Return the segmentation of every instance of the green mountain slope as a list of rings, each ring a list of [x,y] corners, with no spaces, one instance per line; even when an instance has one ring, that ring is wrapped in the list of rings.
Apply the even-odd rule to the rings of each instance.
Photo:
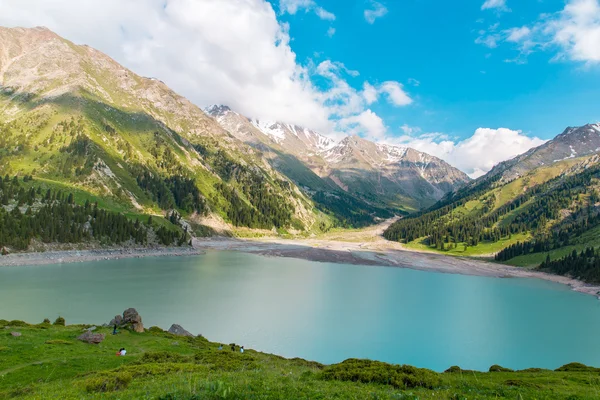
[[[596,235],[600,222],[600,155],[579,158],[572,158],[533,170],[518,178],[508,182],[498,179],[499,175],[484,177],[474,184],[455,193],[426,212],[403,219],[392,225],[383,235],[390,240],[402,241],[409,247],[445,252],[458,255],[486,255],[502,262],[537,266],[550,255],[550,259],[561,257],[575,249],[579,251],[600,245]],[[589,280],[584,273],[576,276]]]
[[[312,198],[291,179],[272,167],[259,150],[235,138],[201,110],[157,80],[139,77],[102,53],[86,46],[78,46],[45,29],[0,28],[0,175],[34,176],[30,184],[75,193],[75,202],[98,202],[99,207],[139,219],[141,215],[168,216],[174,211],[184,219],[173,218],[178,229],[205,234],[202,223],[215,220],[220,227],[239,227],[296,232],[322,230],[334,225],[352,226],[372,223],[377,216],[386,217],[391,213],[364,203],[336,202],[328,198]]]

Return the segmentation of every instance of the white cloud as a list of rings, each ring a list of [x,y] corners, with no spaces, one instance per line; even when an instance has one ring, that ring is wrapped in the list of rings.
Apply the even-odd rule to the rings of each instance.
[[[337,30],[333,27],[330,27],[327,32],[327,34],[329,37],[333,37],[335,35],[336,31]]]
[[[334,14],[328,11],[317,5],[317,3],[313,0],[279,0],[279,6],[281,13],[288,13],[294,15],[300,10],[304,10],[306,12],[310,11],[314,11],[316,15],[320,18],[324,20],[335,20],[336,18]]]
[[[546,142],[536,137],[531,138],[518,131],[505,128],[494,129],[486,128],[478,128],[472,136],[464,140],[457,142],[449,139],[447,135],[438,133],[426,134],[415,137],[411,136],[415,128],[403,127],[406,136],[394,138],[386,138],[387,142],[407,145],[416,149],[438,157],[463,171],[473,178],[479,177],[487,172],[500,162],[510,159],[531,149]]]
[[[376,141],[383,139],[386,133],[386,128],[382,119],[375,113],[368,109],[360,114],[345,118],[339,121],[339,126],[349,134],[360,135],[365,137],[368,139]]]
[[[416,87],[420,86],[420,81],[416,79],[412,78],[409,78],[408,81],[409,84]]]
[[[385,95],[389,103],[395,106],[403,106],[410,105],[413,101],[411,97],[404,91],[402,84],[395,81],[387,81],[376,87],[368,82],[364,82],[361,94],[367,105],[369,105],[377,101],[380,95]]]
[[[595,63],[600,62],[600,2],[597,0],[571,0],[559,14],[555,19],[551,20],[545,24],[543,31],[548,32],[552,35],[552,42],[560,47],[564,56],[576,61],[582,61]]]
[[[320,19],[332,21],[336,19],[336,16],[332,13],[320,7],[315,8],[315,12]]]
[[[377,136],[385,129],[382,120],[367,107],[378,99],[378,95],[365,96],[364,87],[355,90],[347,80],[357,78],[360,74],[338,62],[328,60],[316,65],[309,61],[306,65],[300,64],[291,48],[288,27],[280,23],[271,5],[264,0],[168,0],[127,0],[82,1],[78,0],[30,0],[23,2],[0,0],[0,25],[33,27],[43,25],[75,43],[87,44],[106,53],[138,74],[157,78],[201,107],[216,103],[226,104],[245,115],[262,119],[279,120],[304,126],[329,134],[338,133],[341,126],[339,119],[354,117],[355,130],[358,125]],[[290,11],[298,11],[304,3],[298,1],[296,9],[289,3]],[[397,92],[393,92],[388,98],[401,99]],[[318,88],[312,81],[320,76]]]
[[[362,95],[368,105],[369,105],[377,101],[378,97],[379,94],[377,89],[373,86],[367,82],[364,82],[363,87]]]
[[[510,42],[517,42],[521,41],[525,38],[530,35],[531,31],[528,27],[524,26],[523,27],[517,28],[512,28],[506,31],[507,35],[506,40]]]
[[[390,103],[396,106],[403,106],[411,104],[413,101],[407,94],[403,89],[401,84],[397,82],[393,81],[386,81],[381,86],[380,91],[386,94]]]
[[[364,10],[364,16],[366,20],[369,24],[373,24],[377,19],[382,17],[388,13],[388,9],[382,4],[376,1],[371,0],[371,8]]]
[[[506,61],[524,62],[526,56],[534,51],[546,50],[557,51],[552,60],[563,59],[593,64],[600,62],[600,0],[568,0],[562,11],[550,14],[541,14],[538,20],[527,26],[516,27],[497,33],[484,31],[475,41],[488,47],[497,47],[498,43],[507,42],[517,46],[520,55],[513,60]]]
[[[508,7],[506,5],[506,0],[486,0],[481,7],[482,10],[490,9],[494,9],[502,11],[509,11]]]

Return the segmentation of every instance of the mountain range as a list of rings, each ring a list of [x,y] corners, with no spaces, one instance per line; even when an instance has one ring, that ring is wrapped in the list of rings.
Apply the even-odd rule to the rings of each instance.
[[[240,140],[259,149],[265,153],[278,152],[294,156],[327,184],[345,192],[350,193],[371,204],[413,211],[432,205],[446,194],[460,187],[471,180],[468,176],[440,159],[407,147],[378,144],[354,135],[337,142],[312,130],[298,126],[277,122],[264,121],[248,118],[221,104],[206,108],[207,114],[212,116],[221,126]],[[309,191],[314,190],[309,183],[290,170],[292,167],[280,158],[271,155],[273,166],[294,179],[301,186]]]
[[[140,77],[101,52],[87,46],[77,45],[44,28],[0,28],[0,169],[4,183],[0,213],[7,215],[18,207],[25,216],[15,213],[14,218],[28,218],[50,200],[93,204],[136,221],[155,216],[144,228],[155,233],[160,227],[184,236],[213,234],[213,230],[240,232],[248,228],[296,234],[320,233],[334,227],[361,227],[395,215],[410,215],[390,227],[385,237],[429,250],[472,253],[497,253],[521,241],[545,242],[559,233],[572,239],[567,245],[563,240],[557,248],[568,247],[596,225],[589,223],[572,235],[566,227],[595,220],[597,183],[595,173],[600,147],[600,124],[571,128],[542,145],[494,167],[489,173],[475,180],[440,159],[407,147],[376,143],[354,135],[336,141],[310,129],[282,122],[261,120],[241,114],[222,104],[202,109],[175,93],[159,80]],[[72,227],[72,237],[80,237],[88,227],[84,224]],[[5,184],[14,177],[27,178],[23,187]],[[532,222],[541,208],[544,213],[545,226]],[[138,225],[122,232],[137,232]],[[68,200],[61,192],[74,194]],[[26,188],[33,190],[27,201]],[[81,213],[92,212],[86,207]]]
[[[117,209],[133,212],[163,214],[175,207],[186,213],[173,191],[159,199],[155,192],[159,186],[166,192],[169,180],[176,174],[194,183],[198,190],[196,203],[203,204],[202,210],[195,210],[202,220],[220,221],[218,225],[301,230],[325,229],[329,226],[362,226],[393,215],[430,206],[448,192],[469,181],[467,176],[439,159],[407,148],[376,144],[357,137],[349,137],[337,143],[314,131],[293,125],[249,119],[222,106],[209,108],[206,113],[158,80],[140,77],[97,50],[74,44],[46,29],[0,28],[0,120],[3,132],[0,166],[5,174],[33,174],[48,184],[74,188],[92,196],[104,198]],[[272,204],[280,204],[285,216],[272,209]],[[83,142],[77,155],[71,147]]]

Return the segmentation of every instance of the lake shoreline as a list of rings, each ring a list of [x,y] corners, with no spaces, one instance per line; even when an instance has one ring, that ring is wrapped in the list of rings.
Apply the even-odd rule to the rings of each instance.
[[[500,264],[460,257],[408,250],[391,243],[383,248],[372,243],[360,243],[329,241],[314,239],[295,240],[285,239],[247,239],[212,238],[208,239],[194,239],[192,248],[119,248],[80,250],[66,250],[20,253],[0,256],[0,267],[70,263],[133,258],[156,257],[173,257],[202,255],[209,251],[234,251],[271,257],[304,259],[309,261],[374,266],[406,268],[424,271],[501,278],[529,278],[542,279],[566,285],[575,291],[599,297],[600,287],[567,277],[556,275]]]

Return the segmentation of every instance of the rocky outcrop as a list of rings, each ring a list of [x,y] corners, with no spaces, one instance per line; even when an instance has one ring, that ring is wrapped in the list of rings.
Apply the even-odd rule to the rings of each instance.
[[[93,333],[89,331],[86,331],[86,332],[79,336],[77,339],[84,342],[91,344],[98,344],[102,342],[105,338],[105,334]]]
[[[189,332],[179,325],[178,324],[174,324],[169,328],[168,332],[177,336],[194,337],[194,335]]]
[[[22,334],[19,332],[11,332],[11,335],[14,337],[20,337]]]
[[[142,318],[139,314],[135,308],[129,308],[123,312],[123,315],[117,315],[110,321],[109,326],[117,325],[118,328],[123,328],[132,330],[139,333],[144,332],[144,327],[142,322]]]

